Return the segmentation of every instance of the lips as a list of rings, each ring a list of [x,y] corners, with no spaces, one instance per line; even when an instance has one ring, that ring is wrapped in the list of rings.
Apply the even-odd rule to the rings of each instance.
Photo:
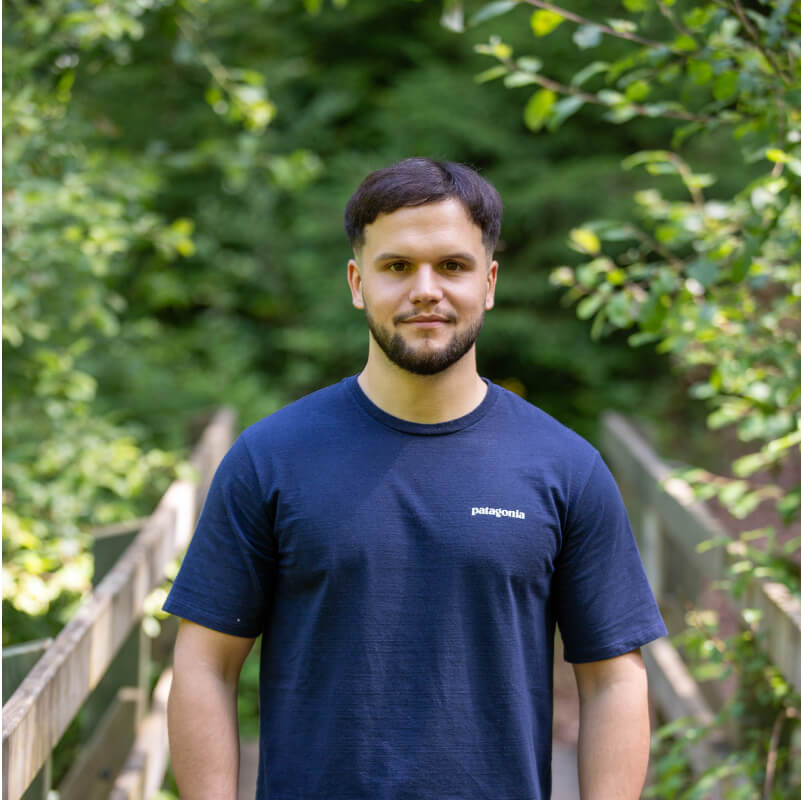
[[[436,314],[412,314],[410,315],[402,315],[395,319],[395,323],[406,323],[420,325],[433,325],[446,323],[454,321],[452,317]]]

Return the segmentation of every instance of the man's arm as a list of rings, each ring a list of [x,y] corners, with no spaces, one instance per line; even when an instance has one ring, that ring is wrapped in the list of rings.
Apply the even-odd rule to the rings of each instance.
[[[183,800],[236,800],[238,787],[239,747],[237,708],[237,691],[241,667],[255,640],[221,633],[187,621],[181,621],[174,653],[173,677],[168,706],[168,730],[173,771]]]
[[[573,665],[580,697],[580,720],[578,754],[579,783],[582,800],[638,800],[645,780],[650,744],[650,728],[646,673],[640,652],[637,650],[612,659]]]

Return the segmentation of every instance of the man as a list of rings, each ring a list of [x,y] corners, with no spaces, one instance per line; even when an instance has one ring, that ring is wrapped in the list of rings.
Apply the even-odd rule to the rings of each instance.
[[[364,310],[369,330],[368,360],[362,373],[302,399],[244,431],[221,465],[166,609],[184,618],[176,644],[169,721],[173,768],[184,800],[236,798],[238,759],[236,692],[240,668],[257,635],[263,634],[260,681],[260,763],[258,797],[273,800],[479,800],[544,800],[550,796],[553,645],[558,622],[568,660],[574,662],[580,697],[579,773],[583,800],[637,799],[644,780],[649,743],[646,677],[637,648],[664,632],[615,483],[594,448],[546,414],[477,375],[475,345],[485,312],[493,307],[498,267],[493,254],[500,230],[501,202],[495,190],[475,172],[461,165],[411,158],[367,176],[347,205],[346,227],[355,255],[347,264],[353,306]]]

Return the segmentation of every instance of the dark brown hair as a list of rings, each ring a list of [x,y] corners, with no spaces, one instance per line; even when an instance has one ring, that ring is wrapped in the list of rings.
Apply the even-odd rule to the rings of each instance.
[[[352,247],[358,250],[364,243],[364,228],[375,220],[381,213],[391,213],[403,207],[417,206],[453,198],[459,200],[472,220],[482,230],[482,239],[490,254],[494,251],[500,234],[502,204],[498,191],[472,168],[453,162],[439,162],[424,158],[408,158],[372,173],[363,180],[346,205],[345,214],[345,229]]]

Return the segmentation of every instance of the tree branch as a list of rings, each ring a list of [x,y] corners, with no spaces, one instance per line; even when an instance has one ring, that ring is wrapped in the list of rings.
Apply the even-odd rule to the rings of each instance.
[[[616,37],[639,43],[651,47],[666,47],[664,43],[644,38],[632,33],[624,31],[618,31],[611,27],[580,16],[570,11],[557,6],[543,0],[522,0],[525,2],[541,9],[550,11],[579,24],[593,25],[606,34]]]
[[[669,7],[665,5],[665,3],[660,0],[657,5],[660,12],[676,29],[679,33],[692,39],[695,40],[695,38],[690,30],[681,24],[677,19],[675,15]]]
[[[586,102],[610,107],[608,103],[604,102],[598,95],[582,91],[576,87],[559,82],[536,73],[529,73],[517,66],[513,59],[508,59],[502,61],[511,71],[526,72],[534,83],[560,94],[575,96],[580,98]],[[705,123],[712,121],[710,117],[696,115],[690,112],[667,109],[660,112],[657,116],[687,121]],[[628,106],[641,116],[653,116],[648,106],[635,103],[628,103]]]
[[[792,82],[790,78],[784,74],[780,67],[771,53],[765,48],[760,40],[758,32],[754,28],[748,19],[741,4],[740,0],[733,0],[733,7],[736,14],[749,37],[766,59],[774,71],[777,76],[786,86],[790,86]]]

